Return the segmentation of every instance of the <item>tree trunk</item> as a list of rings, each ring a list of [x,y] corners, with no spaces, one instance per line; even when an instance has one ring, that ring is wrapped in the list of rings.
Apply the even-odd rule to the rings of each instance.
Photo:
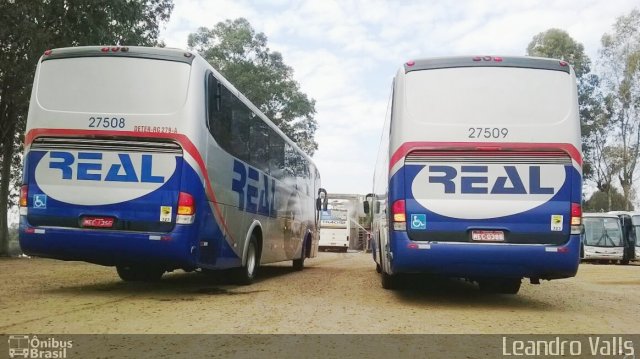
[[[2,151],[2,162],[0,170],[0,256],[9,256],[8,215],[8,202],[11,183],[11,169],[14,150],[14,141],[16,125],[16,113],[14,104],[8,103],[5,108],[4,119],[5,127],[3,131],[1,151]]]

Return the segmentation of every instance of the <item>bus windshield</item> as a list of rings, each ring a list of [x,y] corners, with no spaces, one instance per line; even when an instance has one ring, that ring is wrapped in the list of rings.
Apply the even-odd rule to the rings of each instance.
[[[585,230],[584,244],[589,246],[606,247],[618,247],[622,246],[622,232],[617,218],[597,218],[583,217]]]
[[[470,67],[415,71],[407,74],[406,85],[406,106],[408,114],[414,121],[438,124],[473,125],[505,125],[515,123],[543,125],[560,122],[567,118],[574,104],[571,100],[570,78],[566,73],[559,71],[493,67],[484,68]],[[457,106],[450,105],[457,102]]]
[[[180,110],[185,103],[190,72],[190,65],[185,63],[170,61],[124,57],[81,57],[46,60],[41,63],[37,87],[37,101],[46,110],[106,114],[169,114]]]

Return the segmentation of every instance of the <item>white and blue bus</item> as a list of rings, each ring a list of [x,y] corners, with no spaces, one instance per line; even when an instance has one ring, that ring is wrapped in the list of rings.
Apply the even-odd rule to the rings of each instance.
[[[581,219],[582,155],[575,75],[569,63],[557,60],[525,57],[470,56],[426,59],[406,62],[394,78],[374,175],[372,201],[364,210],[373,212],[373,254],[384,288],[393,288],[401,273],[425,273],[464,278],[478,282],[482,290],[517,294],[522,278],[530,278],[532,283],[576,275],[579,262]]]
[[[311,159],[198,54],[176,49],[115,46],[64,48],[46,51],[39,61],[35,76],[26,128],[23,184],[20,199],[20,245],[27,255],[88,262],[115,267],[122,280],[153,280],[174,269],[232,269],[238,283],[251,283],[261,264],[292,260],[295,268],[302,269],[305,259],[317,254],[319,217],[315,199],[320,187],[319,172]]]

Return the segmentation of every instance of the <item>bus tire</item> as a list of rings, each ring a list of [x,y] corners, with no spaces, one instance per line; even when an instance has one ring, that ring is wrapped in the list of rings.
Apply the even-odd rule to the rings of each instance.
[[[119,265],[115,267],[120,278],[124,281],[138,281],[149,282],[156,281],[160,280],[165,271],[164,269],[153,267],[130,266],[126,265]]]
[[[392,290],[397,288],[398,284],[398,275],[394,275],[388,274],[382,270],[381,273],[381,283],[383,288],[388,290]]]
[[[292,261],[293,263],[293,269],[296,271],[302,271],[304,268],[304,263],[306,256],[307,240],[305,239],[302,246],[301,253],[301,257]]]
[[[628,260],[630,259],[623,259],[621,262],[620,260],[620,264],[623,265],[628,265],[630,261]]]
[[[234,283],[241,285],[247,285],[251,284],[255,280],[259,267],[259,255],[258,242],[255,233],[252,233],[250,239],[248,243],[247,255],[246,259],[245,264],[238,268],[235,268],[233,271]]]
[[[488,279],[480,280],[479,283],[480,290],[487,293],[508,294],[517,294],[521,286],[521,278],[507,278],[505,279]]]
[[[381,273],[382,271],[380,264],[376,263],[376,268],[375,268],[377,273]]]

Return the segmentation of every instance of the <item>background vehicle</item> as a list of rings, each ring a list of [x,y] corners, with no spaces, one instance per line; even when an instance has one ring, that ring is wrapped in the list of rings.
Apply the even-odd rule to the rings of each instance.
[[[611,211],[610,214],[615,214],[620,218],[623,235],[624,252],[624,256],[621,262],[623,264],[629,264],[629,262],[636,259],[635,249],[637,240],[635,228],[633,224],[632,219],[630,212],[620,211]]]
[[[385,288],[393,288],[400,273],[425,273],[466,278],[478,282],[481,288],[492,292],[518,293],[522,278],[530,278],[532,282],[571,277],[576,274],[579,261],[581,213],[582,162],[575,73],[567,63],[559,60],[524,57],[471,56],[425,59],[407,62],[398,72],[394,80],[379,149],[373,184],[372,210],[373,254]]]
[[[625,242],[623,233],[622,222],[618,215],[603,213],[583,213],[584,230],[583,239],[583,251],[584,253],[583,260],[587,261],[592,260],[622,262],[625,260]]]
[[[635,240],[635,251],[634,260],[639,261],[640,259],[640,213],[638,212],[631,212],[630,214],[634,230]]]
[[[123,280],[152,280],[173,269],[233,269],[238,283],[249,283],[254,279],[260,264],[291,260],[295,268],[302,269],[305,258],[316,256],[318,239],[318,216],[315,202],[320,186],[320,175],[312,160],[199,55],[175,49],[95,46],[47,50],[41,58],[35,76],[25,136],[24,176],[20,200],[20,244],[25,254],[67,260],[78,260],[116,267]]]
[[[320,234],[319,249],[322,250],[338,250],[343,252],[347,252],[349,245],[349,236],[351,232],[350,214],[347,208],[339,208],[337,204],[332,204],[332,208],[322,212],[320,227]]]

